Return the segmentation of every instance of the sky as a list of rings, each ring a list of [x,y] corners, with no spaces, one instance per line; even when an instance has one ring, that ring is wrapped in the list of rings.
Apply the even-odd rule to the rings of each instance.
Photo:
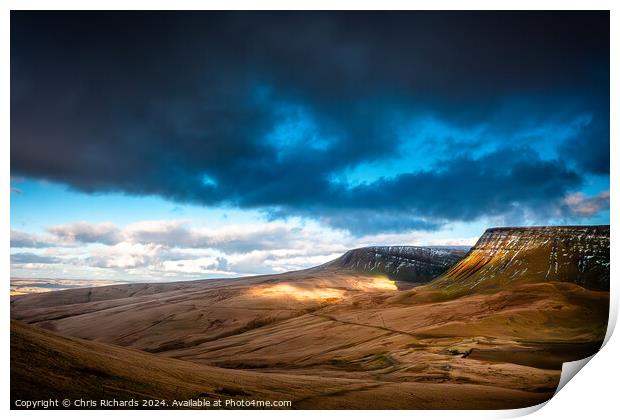
[[[348,249],[370,245],[472,245],[487,227],[609,223],[609,12],[36,12],[12,11],[11,18],[11,277],[165,281],[275,273],[318,265],[336,257]]]

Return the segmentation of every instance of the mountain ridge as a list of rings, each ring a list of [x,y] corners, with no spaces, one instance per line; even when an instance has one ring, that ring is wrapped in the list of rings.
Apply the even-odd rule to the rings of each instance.
[[[462,408],[465,400],[515,407],[528,401],[543,401],[551,397],[559,380],[562,362],[586,358],[600,347],[607,328],[609,293],[584,286],[604,284],[608,269],[609,228],[605,227],[493,228],[484,233],[476,246],[454,266],[429,283],[404,290],[376,270],[384,259],[377,250],[385,251],[389,257],[403,258],[420,252],[437,256],[435,251],[413,247],[373,248],[354,250],[322,266],[294,272],[244,278],[186,282],[122,285],[59,291],[11,298],[11,319],[23,321],[12,325],[12,385],[17,382],[22,392],[46,392],[73,382],[53,378],[77,378],[86,371],[85,386],[59,390],[79,398],[86,388],[95,394],[101,386],[123,387],[131,394],[156,380],[150,391],[155,396],[184,396],[205,392],[216,397],[220,391],[212,376],[218,374],[228,393],[233,389],[260,398],[280,399],[287,393],[295,407],[377,407],[375,401],[386,402],[380,407],[421,408],[428,406]],[[170,379],[172,363],[192,378],[192,385],[177,387]],[[599,267],[587,276],[579,272],[584,258]],[[121,369],[130,357],[133,361],[132,375],[127,376]],[[151,378],[154,363],[162,369],[159,376]],[[519,401],[507,402],[506,398],[512,394]],[[353,270],[358,263],[365,271]]]
[[[526,281],[530,283],[554,281],[571,282],[589,289],[609,291],[609,269],[610,225],[576,225],[572,226],[503,227],[487,229],[463,259],[430,283],[435,288],[453,289],[458,288],[481,289],[490,288]]]
[[[441,274],[454,265],[466,255],[466,250],[470,247],[444,246],[370,246],[352,249],[346,252],[340,257],[314,268],[315,270],[330,269],[345,269],[370,274],[386,275],[389,279],[421,284],[429,282],[435,277]]]

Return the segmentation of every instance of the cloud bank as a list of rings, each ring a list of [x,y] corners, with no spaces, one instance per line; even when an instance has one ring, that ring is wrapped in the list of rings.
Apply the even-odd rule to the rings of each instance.
[[[11,175],[52,180],[86,193],[114,192],[159,196],[175,202],[259,210],[274,220],[302,216],[357,235],[439,229],[448,223],[500,216],[518,218],[539,214],[542,220],[563,205],[582,217],[598,206],[574,196],[589,177],[609,175],[609,12],[266,12],[244,13],[210,12],[54,12],[11,12]],[[132,234],[107,226],[76,225],[49,232],[63,242],[95,242],[111,245]],[[169,226],[165,236],[177,235],[194,247],[245,247],[237,238],[189,237],[183,226]],[[272,249],[281,232],[264,232],[264,249]],[[144,229],[133,233],[159,244],[155,233]],[[384,167],[378,174],[367,168]]]
[[[333,230],[316,223],[310,223],[299,220],[286,222],[276,221],[246,225],[230,225],[218,228],[197,228],[185,220],[156,220],[140,222],[121,227],[108,223],[95,224],[84,222],[50,226],[44,234],[29,234],[16,230],[11,230],[11,247],[16,251],[11,256],[12,270],[44,270],[54,264],[56,271],[73,273],[80,269],[90,269],[103,278],[125,278],[161,279],[170,276],[177,278],[199,278],[263,274],[301,269],[321,264],[337,257],[349,249],[359,246],[383,244],[445,244],[472,245],[476,238],[465,238],[444,242],[434,242],[429,238],[412,231],[391,234],[356,237],[344,230]]]

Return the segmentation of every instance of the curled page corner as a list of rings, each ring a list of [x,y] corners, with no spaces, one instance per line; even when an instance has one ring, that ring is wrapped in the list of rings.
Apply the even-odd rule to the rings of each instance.
[[[556,395],[595,355],[596,353],[588,357],[579,360],[563,363],[559,382],[553,397],[539,404],[533,406],[503,411],[499,418],[513,418],[522,417],[534,413],[542,408]]]
[[[615,329],[617,323],[619,303],[620,298],[617,293],[611,293],[610,296],[610,307],[609,311],[608,324],[604,340],[601,348],[605,346],[609,340]]]
[[[498,418],[514,418],[523,417],[533,413],[539,410],[545,406],[551,399],[543,402],[532,406],[521,408],[498,411]]]
[[[560,380],[554,396],[582,369],[595,355],[596,353],[592,355],[583,359],[563,363],[561,373]]]

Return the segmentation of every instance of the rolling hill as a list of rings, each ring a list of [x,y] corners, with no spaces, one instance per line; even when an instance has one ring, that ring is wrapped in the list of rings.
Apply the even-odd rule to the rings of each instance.
[[[77,399],[94,400],[99,404],[102,399],[124,401],[136,400],[141,405],[143,399],[165,401],[166,405],[158,408],[172,408],[175,400],[180,404],[188,400],[222,400],[223,408],[234,408],[225,401],[291,402],[289,406],[272,408],[320,409],[325,408],[375,409],[380,408],[410,408],[414,405],[420,408],[489,408],[538,404],[541,398],[539,393],[508,390],[499,388],[474,385],[396,383],[384,381],[329,378],[307,375],[282,374],[217,368],[150,354],[121,347],[61,336],[39,328],[11,321],[11,405],[15,410],[17,400]]]
[[[312,269],[269,276],[162,284],[137,284],[62,291],[11,298],[12,318],[43,328],[33,340],[49,336],[102,346],[111,345],[118,351],[131,351],[146,359],[159,358],[211,369],[281,378],[290,375],[327,386],[349,380],[359,385],[358,391],[338,391],[310,396],[293,387],[293,407],[374,408],[387,407],[414,408],[432,407],[445,408],[501,406],[500,398],[506,398],[504,407],[526,406],[550,398],[557,385],[562,362],[589,356],[600,347],[607,325],[609,297],[609,227],[555,227],[551,228],[489,229],[460,262],[451,263],[456,251],[430,251],[397,247],[351,251],[334,261]],[[419,287],[391,278],[403,259],[416,260],[407,264],[408,279],[422,277],[415,269],[448,270],[429,283]],[[248,394],[260,391],[247,384]],[[15,357],[20,358],[24,350],[18,349]]]

